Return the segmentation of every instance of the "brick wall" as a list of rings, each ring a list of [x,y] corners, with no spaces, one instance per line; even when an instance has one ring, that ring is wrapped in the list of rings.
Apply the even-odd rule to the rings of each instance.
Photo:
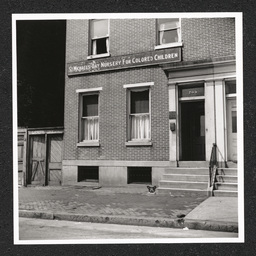
[[[222,57],[231,55],[235,55],[235,22],[234,18],[193,18],[187,19],[183,18],[181,22],[182,40],[184,44],[182,49],[184,62],[185,61],[205,59],[213,57]],[[142,52],[155,50],[154,48],[156,41],[156,24],[154,19],[142,19],[138,20],[134,19],[114,19],[110,21],[110,48],[111,56],[115,56]],[[88,20],[68,20],[67,25],[66,56],[66,62],[72,62],[86,60],[88,53]]]
[[[132,69],[115,72],[108,72],[78,77],[69,78],[66,85],[65,104],[65,136],[64,159],[88,159],[95,160],[99,159],[110,160],[127,160],[168,161],[169,144],[168,125],[168,97],[167,78],[161,68],[155,67],[150,68],[144,68]],[[153,144],[153,147],[126,147],[125,143],[127,139],[126,134],[127,121],[126,116],[127,106],[126,97],[127,91],[123,87],[124,84],[147,82],[155,82],[151,89],[151,124],[152,132],[151,136]],[[96,148],[82,147],[77,148],[76,144],[78,141],[78,94],[74,91],[77,89],[94,88],[99,87],[104,88],[100,92],[100,104],[99,115],[100,119],[99,126],[100,142],[101,146]]]
[[[66,76],[65,95],[65,124],[64,147],[64,159],[119,160],[169,161],[169,155],[168,99],[167,76],[160,67],[146,67],[142,68],[136,68],[70,77]],[[221,19],[182,19],[182,38],[184,45],[182,50],[184,61],[205,59],[213,57],[223,57],[235,54],[235,46],[234,19]],[[126,116],[126,91],[123,87],[124,84],[140,83],[141,82],[154,82],[151,93],[151,135],[153,147],[125,147],[127,131]],[[131,19],[127,20],[110,20],[110,48],[111,56],[122,55],[150,51],[154,50],[156,38],[155,33],[155,20],[151,19],[138,20]],[[103,89],[100,93],[100,111],[99,109],[100,122],[99,129],[101,146],[92,148],[86,147],[77,147],[78,137],[78,96],[75,89],[102,87]],[[88,20],[69,20],[67,24],[66,63],[85,60],[88,54]]]
[[[184,44],[183,49],[183,61],[188,61],[201,60],[216,57],[222,57],[226,56],[235,55],[235,20],[232,18],[227,18],[223,19],[219,18],[213,18],[203,19],[197,18],[199,19],[182,19],[181,27],[182,33],[182,39]]]

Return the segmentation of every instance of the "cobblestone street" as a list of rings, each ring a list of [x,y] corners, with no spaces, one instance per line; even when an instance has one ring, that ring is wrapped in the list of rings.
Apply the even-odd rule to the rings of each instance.
[[[180,194],[179,196],[169,195],[152,195],[148,193],[146,186],[138,187],[105,187],[94,189],[91,187],[66,187],[37,187],[19,188],[19,210],[48,211],[62,213],[62,212],[71,213],[95,215],[132,216],[149,217],[177,218],[177,215],[182,214],[186,215],[208,197],[196,193],[184,194]]]

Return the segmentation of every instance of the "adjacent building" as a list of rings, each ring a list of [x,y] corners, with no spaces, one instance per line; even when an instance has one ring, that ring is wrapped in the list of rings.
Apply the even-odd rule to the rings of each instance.
[[[158,185],[166,168],[184,166],[207,166],[210,159],[213,144],[217,144],[218,162],[228,164],[237,162],[236,63],[235,40],[235,18],[171,18],[169,19],[117,19],[67,20],[66,51],[65,113],[64,134],[64,146],[62,166],[62,184],[67,185],[95,182],[105,186],[124,186],[135,183]]]

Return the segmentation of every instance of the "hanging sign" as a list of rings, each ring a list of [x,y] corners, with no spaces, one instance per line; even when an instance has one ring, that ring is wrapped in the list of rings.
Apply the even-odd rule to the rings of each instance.
[[[104,58],[84,61],[72,63],[67,63],[67,72],[68,76],[84,74],[92,73],[97,72],[109,71],[113,70],[131,68],[135,67],[153,65],[162,64],[181,61],[181,48],[172,48],[168,49],[160,50],[135,54],[130,55],[118,56],[108,58]]]

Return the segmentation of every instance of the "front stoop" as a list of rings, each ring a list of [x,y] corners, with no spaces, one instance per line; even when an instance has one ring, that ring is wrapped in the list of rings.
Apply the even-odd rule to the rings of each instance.
[[[198,193],[207,194],[208,180],[209,174],[209,169],[202,167],[195,167],[191,168],[187,167],[179,167],[175,168],[167,168],[163,176],[163,179],[159,181],[159,186],[157,190],[157,194],[168,194],[189,193],[193,192]]]
[[[237,168],[218,168],[217,174],[216,177],[217,182],[215,184],[215,188],[213,192],[214,196],[225,197],[237,197],[238,195],[238,189],[237,172]]]

